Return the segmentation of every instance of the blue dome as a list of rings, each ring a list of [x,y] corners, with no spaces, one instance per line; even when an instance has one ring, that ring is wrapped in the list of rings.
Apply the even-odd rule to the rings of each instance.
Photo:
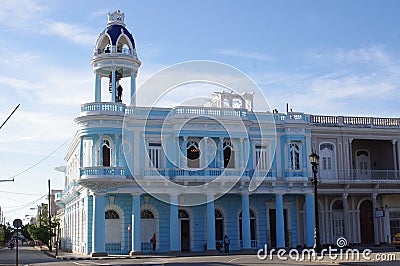
[[[117,43],[118,38],[124,33],[129,39],[132,44],[132,49],[135,49],[135,43],[132,35],[124,26],[115,24],[114,25],[110,25],[99,35],[104,35],[102,34],[106,33],[110,36],[111,40],[111,44],[115,46]]]

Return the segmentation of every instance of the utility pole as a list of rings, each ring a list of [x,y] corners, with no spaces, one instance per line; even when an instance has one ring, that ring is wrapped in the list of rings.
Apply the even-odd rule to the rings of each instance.
[[[52,236],[51,221],[51,208],[50,203],[51,205],[50,192],[50,178],[48,181],[48,211],[49,227],[49,251],[52,252],[52,245],[51,240]]]

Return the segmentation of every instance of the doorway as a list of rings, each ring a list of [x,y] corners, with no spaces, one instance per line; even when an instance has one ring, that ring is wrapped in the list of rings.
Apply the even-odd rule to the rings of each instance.
[[[276,209],[269,209],[269,213],[270,231],[270,242],[271,247],[275,247],[277,246],[276,235]],[[284,209],[284,224],[285,242],[285,246],[289,246],[289,237],[287,227],[288,229],[287,209]]]
[[[361,203],[360,208],[360,223],[361,243],[364,244],[373,244],[374,242],[374,236],[373,215],[373,206],[371,201],[367,200],[366,200]]]
[[[183,210],[179,210],[178,214],[179,216],[180,230],[181,250],[182,251],[190,251],[190,223],[189,216],[187,212]]]

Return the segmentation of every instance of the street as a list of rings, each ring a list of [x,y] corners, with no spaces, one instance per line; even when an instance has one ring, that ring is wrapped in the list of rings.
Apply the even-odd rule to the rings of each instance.
[[[281,261],[274,255],[272,259],[261,260],[255,255],[230,254],[212,255],[205,256],[201,254],[195,256],[188,254],[190,256],[168,256],[170,255],[151,256],[140,258],[122,258],[86,260],[58,260],[32,247],[24,246],[19,248],[19,265],[37,265],[58,266],[63,265],[67,266],[86,265],[177,265],[181,266],[186,265],[269,265],[332,265],[377,265],[384,266],[399,265],[399,261],[388,261],[384,262],[364,261],[355,262],[349,261],[331,261],[324,259],[324,261],[308,262],[296,262],[292,260]],[[11,250],[7,248],[0,249],[0,265],[15,265],[15,248]],[[396,255],[396,257],[400,257],[398,252],[394,253],[390,253]],[[372,254],[387,254],[382,252]]]
[[[19,246],[19,264],[21,265],[25,265],[29,264],[29,265],[37,263],[54,262],[58,261],[54,258],[50,257],[34,248],[29,246]],[[13,250],[6,248],[1,249],[0,252],[0,265],[15,265],[16,253],[16,248],[11,249]]]

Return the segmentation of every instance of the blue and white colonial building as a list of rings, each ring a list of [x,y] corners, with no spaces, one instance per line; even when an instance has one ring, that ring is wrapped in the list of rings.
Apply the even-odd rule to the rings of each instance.
[[[314,150],[320,155],[319,178],[319,218],[322,244],[335,244],[338,237],[345,237],[350,244],[377,244],[389,242],[394,233],[400,232],[400,171],[400,121],[396,118],[385,118],[312,115],[299,112],[254,112],[252,93],[237,94],[222,91],[216,93],[216,99],[205,106],[178,106],[171,108],[136,106],[136,79],[141,63],[137,56],[134,38],[125,26],[123,13],[117,11],[108,15],[108,26],[99,36],[91,63],[95,74],[94,102],[82,104],[80,115],[75,119],[78,129],[65,158],[67,162],[65,189],[56,199],[62,208],[60,215],[62,223],[62,247],[74,252],[93,255],[139,253],[149,252],[151,248],[149,240],[155,233],[157,237],[157,252],[174,252],[216,250],[225,235],[230,236],[230,250],[256,249],[266,244],[270,247],[313,246],[314,222],[314,200],[311,182],[312,172],[308,156]],[[256,179],[262,181],[250,191],[251,182]],[[123,102],[122,92],[129,95],[130,102]],[[103,91],[110,91],[108,99],[102,98]],[[215,121],[221,121],[229,127],[229,131]],[[191,117],[183,127],[179,126],[189,115]],[[241,121],[244,127],[236,127],[237,121]],[[275,126],[270,129],[271,119]]]

